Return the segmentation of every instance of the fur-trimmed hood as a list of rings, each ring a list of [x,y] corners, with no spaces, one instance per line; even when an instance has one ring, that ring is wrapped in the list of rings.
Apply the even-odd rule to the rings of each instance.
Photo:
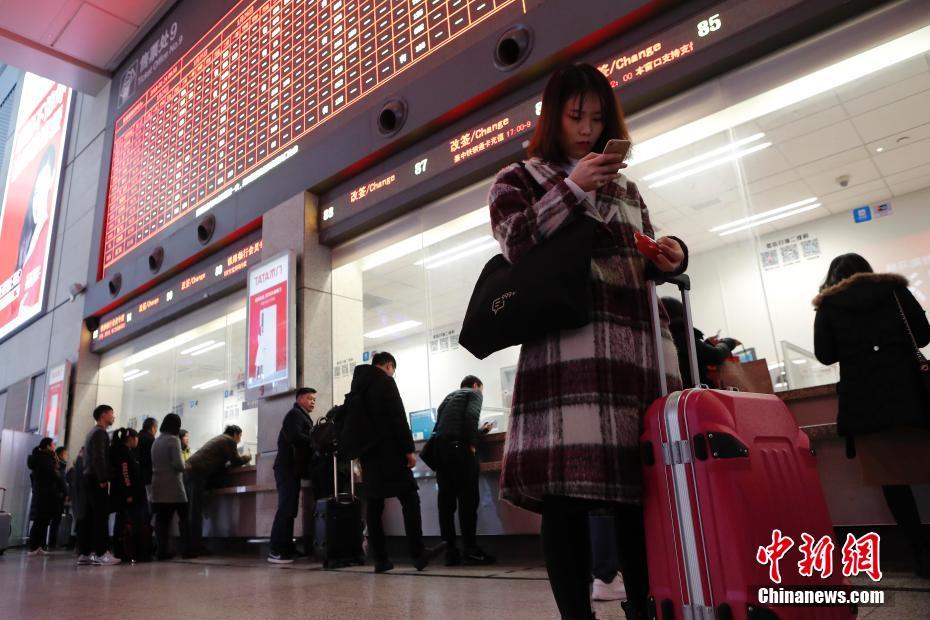
[[[897,288],[909,286],[908,280],[899,274],[887,273],[859,273],[823,290],[811,301],[818,310],[825,302],[845,307],[866,307],[874,305],[887,299],[891,291]]]

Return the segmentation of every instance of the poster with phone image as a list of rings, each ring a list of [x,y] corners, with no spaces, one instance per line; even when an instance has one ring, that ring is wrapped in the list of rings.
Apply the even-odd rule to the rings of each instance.
[[[72,90],[65,86],[26,72],[24,79],[12,142],[0,216],[0,338],[6,337],[43,311],[53,226],[58,204],[60,177]]]
[[[287,390],[292,378],[293,337],[292,332],[294,319],[292,307],[294,260],[291,253],[284,253],[249,270],[248,290],[247,351],[247,389],[258,389],[257,396],[265,396]]]

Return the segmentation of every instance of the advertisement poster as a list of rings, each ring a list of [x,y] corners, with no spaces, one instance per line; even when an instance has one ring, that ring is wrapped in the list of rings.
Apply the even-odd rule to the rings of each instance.
[[[292,294],[293,259],[288,253],[260,264],[249,271],[248,290],[247,388],[251,389],[272,384],[276,387],[283,383],[288,383],[290,354],[290,331],[292,320],[290,298]],[[273,393],[281,390],[271,389]]]
[[[67,387],[69,374],[69,363],[66,362],[50,371],[45,397],[44,426],[44,435],[60,441],[61,424],[67,401]]]
[[[57,209],[59,183],[71,95],[71,89],[63,85],[26,73],[15,128],[9,166],[0,213],[0,338],[11,333],[42,311],[49,260],[52,230]]]

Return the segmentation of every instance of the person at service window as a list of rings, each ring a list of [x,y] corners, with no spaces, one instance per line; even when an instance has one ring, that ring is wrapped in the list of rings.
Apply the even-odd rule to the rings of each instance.
[[[540,118],[529,147],[529,160],[506,167],[497,176],[490,190],[489,203],[493,233],[508,261],[515,262],[574,218],[589,217],[598,223],[591,263],[592,314],[590,324],[578,329],[555,332],[522,346],[517,372],[511,418],[500,482],[502,499],[540,514],[544,556],[552,590],[562,618],[593,619],[590,596],[591,568],[588,514],[594,508],[610,510],[616,516],[619,561],[628,599],[623,605],[627,618],[646,618],[648,582],[643,516],[641,462],[639,452],[640,420],[649,404],[661,394],[647,291],[649,275],[684,273],[688,254],[684,243],[671,236],[656,240],[661,252],[653,261],[638,252],[633,233],[654,234],[646,206],[635,184],[618,171],[625,167],[621,154],[601,154],[610,139],[629,139],[622,111],[606,77],[589,64],[564,66],[553,73],[544,91]],[[676,351],[664,316],[663,320],[664,349],[670,389],[680,389]]]
[[[39,304],[41,298],[42,274],[45,264],[51,205],[54,194],[54,188],[56,155],[54,148],[49,148],[43,156],[33,185],[29,203],[24,220],[17,255],[16,269],[21,271],[19,285],[20,292],[18,301],[20,312],[29,311]]]
[[[915,574],[930,579],[930,528],[922,524],[912,485],[930,484],[930,460],[926,456],[930,446],[930,387],[927,376],[922,379],[917,349],[930,344],[930,325],[924,310],[909,289],[909,281],[899,274],[875,273],[866,259],[858,254],[851,253],[837,256],[829,266],[827,276],[813,304],[816,310],[814,325],[814,354],[825,365],[839,364],[837,433],[846,439],[848,457],[859,460],[865,484],[880,485],[890,512],[913,548]]]

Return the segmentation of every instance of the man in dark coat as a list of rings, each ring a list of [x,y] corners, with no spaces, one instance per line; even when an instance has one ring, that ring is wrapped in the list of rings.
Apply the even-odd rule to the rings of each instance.
[[[49,525],[59,505],[59,495],[65,492],[63,480],[58,476],[58,466],[54,443],[51,438],[46,437],[42,439],[27,460],[27,464],[31,472],[32,494],[32,523],[29,539],[29,550],[28,555],[32,556],[44,553],[43,548],[46,544]]]
[[[361,457],[364,492],[367,499],[367,520],[369,547],[375,562],[375,573],[390,571],[394,567],[387,556],[385,534],[382,521],[385,498],[395,497],[401,502],[410,555],[417,570],[423,570],[432,558],[445,548],[445,543],[430,549],[424,548],[418,488],[411,470],[416,466],[415,449],[404,406],[395,381],[396,360],[389,352],[379,352],[373,357],[371,365],[359,365],[355,369],[350,390],[364,411],[365,419],[373,430],[376,441]]]
[[[197,555],[206,552],[203,543],[203,508],[207,487],[211,478],[225,471],[227,467],[237,467],[245,465],[251,460],[251,455],[241,456],[237,450],[242,437],[242,429],[236,425],[230,425],[225,428],[224,433],[209,440],[187,460],[186,482],[189,505],[190,549],[188,555]]]
[[[311,414],[315,407],[316,399],[316,389],[304,387],[297,390],[295,404],[285,417],[277,441],[277,452],[273,468],[278,496],[278,505],[271,532],[271,548],[267,560],[274,564],[282,564],[293,563],[297,553],[293,540],[294,520],[298,514],[301,478],[310,478],[313,453],[310,442],[310,436],[313,425]],[[312,544],[304,551],[310,552]],[[305,535],[305,542],[312,538]]]
[[[438,418],[433,432],[437,437],[440,454],[440,463],[437,467],[438,507],[441,535],[446,544],[446,566],[460,565],[463,561],[469,564],[492,564],[496,559],[479,548],[476,539],[477,512],[479,504],[479,480],[480,466],[476,455],[479,435],[489,433],[490,425],[479,426],[480,414],[483,402],[483,384],[477,376],[469,375],[462,380],[459,389],[446,396],[438,410]],[[454,518],[457,508],[465,552],[464,559],[456,544],[456,535]]]

